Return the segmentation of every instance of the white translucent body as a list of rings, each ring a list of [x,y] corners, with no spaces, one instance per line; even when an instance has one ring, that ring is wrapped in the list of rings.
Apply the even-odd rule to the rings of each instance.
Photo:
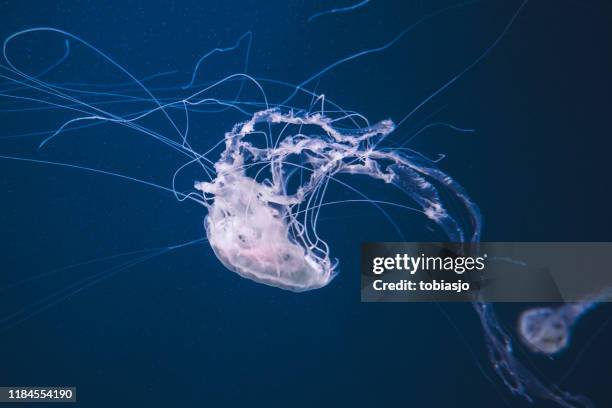
[[[328,259],[316,259],[302,247],[289,239],[290,235],[289,227],[283,218],[283,211],[271,206],[263,197],[270,197],[270,187],[257,183],[252,179],[240,174],[227,173],[218,177],[213,185],[199,186],[215,195],[215,204],[211,205],[205,223],[208,239],[218,259],[229,269],[248,279],[289,290],[298,291],[318,288],[324,286],[332,279],[333,273]]]
[[[518,330],[521,340],[534,352],[550,355],[555,354],[565,349],[569,344],[573,328],[579,319],[599,303],[605,300],[609,300],[609,294],[605,290],[603,295],[593,296],[589,299],[581,302],[570,303],[555,307],[542,307],[529,309],[522,313],[518,321]]]
[[[519,321],[519,332],[524,343],[534,352],[546,354],[554,354],[564,349],[568,343],[570,332],[567,319],[565,318],[564,314],[552,308],[544,307],[546,308],[537,308],[528,310],[523,313]]]

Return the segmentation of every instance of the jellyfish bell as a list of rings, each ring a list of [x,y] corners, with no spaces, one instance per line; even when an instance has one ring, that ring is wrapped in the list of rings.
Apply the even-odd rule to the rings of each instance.
[[[559,310],[547,307],[530,309],[522,313],[519,319],[519,333],[524,344],[528,346],[533,352],[549,355],[555,354],[565,349],[568,344],[570,332],[567,321],[563,313]]]
[[[196,188],[215,197],[213,204],[209,205],[209,212],[205,219],[206,234],[215,254],[225,267],[245,278],[261,283],[297,292],[319,288],[328,284],[334,276],[334,265],[328,256],[318,256],[308,248],[300,245],[294,238],[286,219],[288,208],[274,198],[281,198],[274,194],[270,186],[260,183],[236,170],[220,173],[212,183],[197,183]]]
[[[523,312],[518,319],[518,330],[521,339],[533,352],[550,355],[558,353],[568,347],[570,343],[572,331],[579,320],[587,313],[603,301],[609,300],[610,294],[608,289],[604,289],[602,293],[592,294],[581,301],[563,304],[556,307],[541,307],[529,309]]]

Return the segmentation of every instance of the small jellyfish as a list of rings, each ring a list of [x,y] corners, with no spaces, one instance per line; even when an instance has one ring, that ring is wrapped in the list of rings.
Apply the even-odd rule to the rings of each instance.
[[[543,307],[528,309],[521,314],[518,321],[518,332],[523,343],[533,352],[548,355],[552,355],[560,352],[568,346],[570,339],[572,330],[578,319],[582,316],[597,303],[595,300],[565,304],[558,307]]]
[[[524,344],[528,346],[533,352],[547,354],[554,354],[562,350],[567,346],[569,337],[569,330],[568,325],[574,323],[567,319],[564,307],[556,308],[543,307],[531,309],[523,312],[519,320],[519,332]]]

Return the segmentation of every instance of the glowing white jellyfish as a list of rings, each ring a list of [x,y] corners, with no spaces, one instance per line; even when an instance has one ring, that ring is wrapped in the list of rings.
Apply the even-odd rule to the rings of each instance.
[[[521,314],[518,320],[518,330],[521,340],[532,352],[550,355],[555,354],[565,349],[569,344],[573,328],[579,319],[590,310],[603,300],[602,298],[594,298],[587,301],[566,304],[556,307],[543,307],[528,309]]]
[[[530,309],[522,313],[519,322],[519,333],[523,342],[534,352],[549,354],[554,354],[565,348],[568,342],[570,333],[570,327],[574,322],[576,318],[573,305],[556,308],[547,307]]]
[[[208,239],[219,260],[229,269],[246,278],[262,283],[294,291],[312,290],[326,285],[334,278],[336,263],[330,257],[328,245],[316,234],[316,212],[312,209],[316,202],[321,202],[327,183],[337,174],[344,173],[365,175],[402,188],[419,204],[426,215],[444,228],[452,239],[463,240],[463,232],[444,208],[435,187],[426,178],[432,178],[452,188],[457,188],[452,179],[412,158],[394,151],[376,150],[376,143],[394,130],[393,121],[385,120],[371,126],[348,130],[336,128],[332,119],[320,114],[283,114],[278,110],[272,109],[255,113],[251,119],[237,125],[225,135],[225,150],[215,165],[216,177],[210,182],[196,182],[195,187],[203,193],[206,201],[214,200],[208,206],[205,224]],[[266,138],[266,145],[260,146],[252,140],[263,134],[255,128],[264,125],[285,125],[284,133],[275,140]],[[288,193],[289,179],[296,168],[307,173],[306,179],[292,195]],[[313,127],[317,133],[311,136],[298,132],[305,126]],[[263,167],[253,176],[247,175],[247,169],[259,165]],[[271,176],[260,181],[256,178],[266,168]],[[464,194],[458,191],[466,206],[474,207]],[[288,134],[286,128],[294,126],[298,133]],[[300,164],[293,163],[290,157],[301,157]]]

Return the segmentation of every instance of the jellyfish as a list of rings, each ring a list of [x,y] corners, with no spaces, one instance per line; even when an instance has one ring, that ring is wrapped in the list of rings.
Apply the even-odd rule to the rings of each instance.
[[[476,207],[452,179],[416,157],[394,151],[377,150],[377,144],[395,129],[392,120],[384,120],[368,127],[352,129],[341,129],[334,127],[334,120],[320,113],[310,114],[283,113],[276,108],[255,113],[250,120],[238,124],[225,135],[225,149],[215,164],[216,176],[211,182],[195,182],[195,188],[202,192],[208,210],[205,225],[208,240],[219,260],[229,269],[248,279],[273,286],[298,292],[323,287],[333,279],[337,263],[330,258],[329,246],[316,232],[317,203],[321,203],[328,183],[342,173],[367,176],[401,189],[418,204],[423,214],[443,228],[451,240],[459,242],[464,240],[463,230],[445,208],[434,183],[438,183],[453,191],[472,216],[475,229],[479,230],[479,216]],[[260,133],[256,128],[262,125],[284,125],[284,136],[269,139],[265,146],[257,145],[252,139]],[[305,180],[292,195],[287,192],[291,176],[296,168],[307,174]],[[260,169],[253,177],[247,174],[248,167],[263,163],[270,178],[256,179],[263,174]],[[313,135],[307,135],[298,131],[305,126],[319,130]],[[303,159],[299,165],[291,157]],[[294,134],[286,129],[295,128],[298,132]]]
[[[547,354],[554,354],[565,348],[569,340],[570,329],[576,319],[575,307],[573,305],[554,308],[547,307],[530,309],[522,313],[519,319],[519,332],[522,340],[532,351]]]
[[[518,331],[521,340],[532,352],[547,355],[554,355],[564,350],[569,345],[572,330],[581,317],[594,308],[605,299],[601,296],[593,296],[592,298],[584,301],[564,304],[556,307],[541,307],[529,309],[525,311],[519,316],[518,323]]]

